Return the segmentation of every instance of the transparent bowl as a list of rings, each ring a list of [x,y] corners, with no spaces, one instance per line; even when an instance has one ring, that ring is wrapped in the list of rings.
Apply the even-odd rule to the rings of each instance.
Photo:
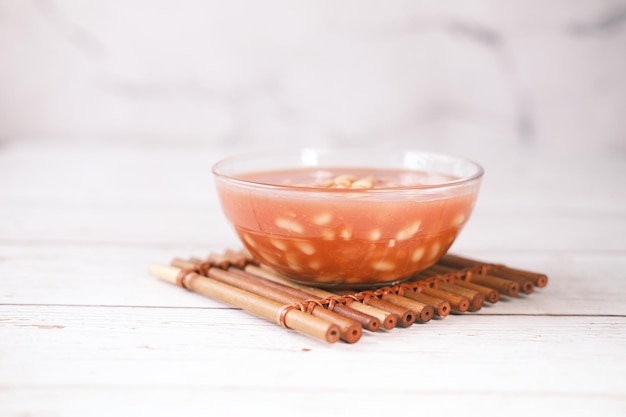
[[[411,150],[302,149],[291,151],[272,151],[235,155],[217,162],[212,169],[222,210],[243,244],[257,260],[299,283],[324,287],[362,288],[393,284],[407,279],[432,265],[447,252],[471,214],[479,191],[483,170],[476,162],[454,156]]]

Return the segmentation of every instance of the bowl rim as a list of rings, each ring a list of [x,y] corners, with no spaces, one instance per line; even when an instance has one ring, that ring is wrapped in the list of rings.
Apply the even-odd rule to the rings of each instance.
[[[235,153],[217,160],[211,167],[211,171],[216,179],[221,179],[241,185],[264,189],[337,193],[383,193],[397,191],[443,189],[449,187],[456,187],[480,180],[484,174],[483,166],[472,159],[448,153],[407,148],[393,149],[363,148],[345,148],[303,147],[301,148],[266,149],[259,151],[246,151]],[[311,152],[327,154],[340,153],[348,153],[349,155],[382,153],[404,155],[411,153],[429,157],[449,160],[466,164],[475,169],[471,175],[464,176],[447,181],[428,184],[403,185],[360,189],[348,189],[298,185],[290,184],[279,184],[240,178],[236,175],[224,173],[221,169],[226,164],[249,158],[259,158],[274,157],[282,155],[296,156]],[[343,168],[342,164],[336,164],[335,168]],[[410,168],[400,167],[400,169],[412,170]],[[283,169],[277,165],[276,170]],[[319,165],[323,167],[328,165]]]

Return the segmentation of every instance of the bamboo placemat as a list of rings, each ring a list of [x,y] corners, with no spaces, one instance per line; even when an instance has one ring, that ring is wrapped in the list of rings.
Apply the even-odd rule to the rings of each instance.
[[[488,263],[447,253],[434,265],[399,284],[378,287],[365,290],[325,289],[295,283],[256,261],[246,250],[227,250],[222,253],[211,253],[205,259],[191,258],[175,258],[167,265],[151,264],[148,272],[160,279],[239,308],[288,328],[331,343],[341,340],[348,343],[358,343],[364,330],[374,332],[384,329],[407,328],[416,323],[428,323],[433,317],[444,318],[451,313],[469,313],[479,311],[485,303],[496,304],[502,297],[515,298],[522,294],[532,294],[536,289],[546,287],[548,280],[546,274],[512,268],[502,264]]]

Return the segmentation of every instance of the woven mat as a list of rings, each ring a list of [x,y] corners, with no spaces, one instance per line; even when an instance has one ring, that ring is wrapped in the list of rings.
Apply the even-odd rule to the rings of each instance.
[[[330,343],[338,342],[357,343],[364,331],[389,330],[427,323],[434,317],[444,318],[451,313],[464,314],[478,311],[486,304],[496,304],[503,298],[518,298],[520,294],[529,295],[547,285],[548,277],[542,273],[518,269],[502,264],[490,263],[446,253],[436,264],[404,281],[396,284],[356,290],[341,288],[321,288],[294,282],[255,260],[246,250],[227,250],[221,253],[211,253],[205,259],[191,258],[175,258],[167,265],[152,264],[149,269],[152,275],[178,286],[240,308],[252,314],[262,317],[286,328],[293,329]]]

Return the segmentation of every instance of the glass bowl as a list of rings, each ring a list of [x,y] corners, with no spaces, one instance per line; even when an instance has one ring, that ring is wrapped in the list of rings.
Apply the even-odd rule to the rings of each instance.
[[[271,151],[235,155],[217,162],[212,169],[222,210],[243,244],[257,260],[296,282],[323,287],[362,288],[393,284],[407,279],[432,265],[447,252],[471,214],[478,194],[483,173],[482,166],[469,160],[449,155],[409,150],[302,149],[298,150]]]

